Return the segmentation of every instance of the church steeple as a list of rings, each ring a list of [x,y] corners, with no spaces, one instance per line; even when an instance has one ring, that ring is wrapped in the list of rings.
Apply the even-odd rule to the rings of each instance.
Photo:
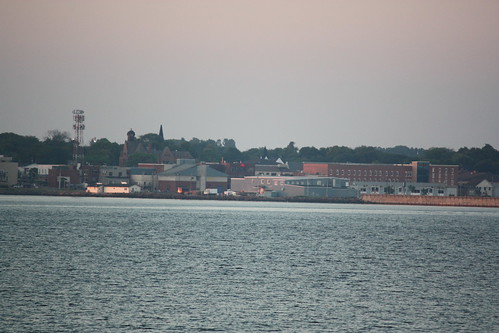
[[[162,141],[163,139],[164,141],[163,129],[162,125],[160,125],[159,135]]]

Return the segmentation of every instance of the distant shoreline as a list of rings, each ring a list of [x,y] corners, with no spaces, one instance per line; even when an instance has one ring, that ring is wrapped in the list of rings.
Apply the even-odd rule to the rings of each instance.
[[[235,201],[258,202],[286,202],[309,203],[333,203],[356,204],[397,205],[428,206],[476,207],[491,208],[499,208],[499,198],[477,197],[450,197],[428,196],[388,195],[362,195],[361,198],[331,198],[309,197],[277,197],[273,198],[254,196],[228,196],[206,195],[188,195],[172,193],[158,192],[145,192],[125,194],[94,194],[85,192],[81,190],[62,190],[49,188],[27,189],[22,189],[4,188],[0,190],[0,195],[22,195],[45,196],[56,196],[118,198],[155,199],[199,200]]]

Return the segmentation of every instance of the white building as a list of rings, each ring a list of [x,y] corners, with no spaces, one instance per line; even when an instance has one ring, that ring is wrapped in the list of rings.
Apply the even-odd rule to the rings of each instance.
[[[499,197],[499,183],[495,182],[492,182],[486,179],[484,179],[478,184],[477,184],[475,188],[479,191],[477,191],[481,196],[494,197]]]

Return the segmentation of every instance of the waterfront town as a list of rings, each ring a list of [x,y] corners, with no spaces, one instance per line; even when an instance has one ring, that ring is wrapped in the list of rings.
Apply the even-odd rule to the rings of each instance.
[[[118,165],[96,164],[86,163],[83,148],[78,140],[73,140],[73,159],[67,163],[56,164],[40,163],[22,164],[0,151],[0,187],[16,189],[23,188],[48,188],[83,192],[89,195],[126,195],[144,193],[166,193],[184,196],[219,196],[267,198],[363,199],[370,202],[382,202],[375,198],[391,198],[387,203],[405,203],[399,198],[434,198],[438,197],[453,198],[463,197],[484,198],[499,198],[499,178],[492,173],[463,170],[458,164],[435,164],[430,161],[416,160],[405,163],[377,163],[302,161],[291,161],[279,156],[270,157],[265,147],[257,157],[250,160],[225,160],[223,155],[219,161],[205,161],[195,157],[188,151],[174,150],[166,145],[159,149],[139,139],[134,131],[130,128],[121,148]],[[83,126],[78,123],[84,119],[81,114],[75,114],[75,137],[82,136]],[[164,141],[162,124],[156,139]],[[492,205],[497,205],[497,199]]]

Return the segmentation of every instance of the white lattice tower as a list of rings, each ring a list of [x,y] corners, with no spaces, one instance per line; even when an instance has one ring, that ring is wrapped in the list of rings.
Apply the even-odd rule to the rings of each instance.
[[[83,144],[83,132],[85,128],[84,122],[85,118],[83,110],[73,110],[73,118],[74,122],[73,127],[74,131],[73,148],[73,161],[76,165],[79,162],[83,162],[84,157],[83,154],[83,150],[81,145]]]

